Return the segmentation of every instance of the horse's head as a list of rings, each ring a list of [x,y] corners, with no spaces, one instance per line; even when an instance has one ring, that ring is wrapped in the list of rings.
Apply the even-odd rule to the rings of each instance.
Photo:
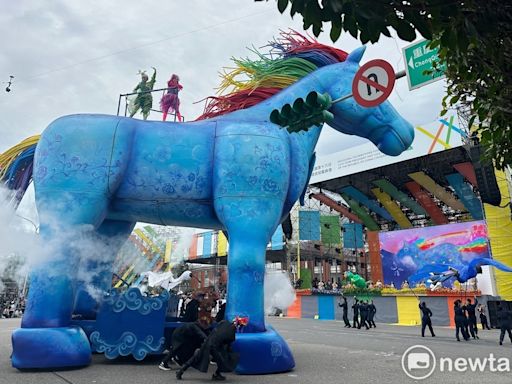
[[[410,146],[414,138],[414,131],[412,125],[399,115],[388,100],[376,107],[366,108],[357,104],[353,97],[332,105],[330,110],[334,115],[334,120],[328,124],[333,128],[341,132],[367,138],[375,144],[380,151],[388,155],[396,156],[400,154]],[[321,81],[333,100],[351,93],[352,80],[359,67],[359,62],[365,51],[365,45],[353,51],[344,62],[321,68],[318,72],[322,72]]]

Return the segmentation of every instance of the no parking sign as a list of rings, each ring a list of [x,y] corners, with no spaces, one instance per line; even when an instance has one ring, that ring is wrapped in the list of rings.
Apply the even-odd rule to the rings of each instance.
[[[380,59],[376,59],[368,62],[359,68],[354,77],[352,85],[352,93],[354,98],[357,103],[365,107],[373,107],[377,106],[386,100],[392,91],[395,83],[395,74],[391,65],[387,62]]]

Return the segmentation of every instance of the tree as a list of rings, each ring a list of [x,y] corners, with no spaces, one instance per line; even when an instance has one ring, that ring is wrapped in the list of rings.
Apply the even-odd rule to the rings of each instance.
[[[315,36],[319,36],[325,25],[330,27],[330,39],[335,42],[343,31],[347,31],[363,43],[378,41],[381,35],[391,37],[390,28],[396,30],[397,36],[406,41],[413,41],[418,34],[431,41],[430,47],[438,47],[441,62],[446,64],[447,94],[443,100],[444,113],[451,108],[457,108],[467,118],[469,128],[475,124],[475,132],[486,150],[486,156],[494,160],[496,166],[501,169],[508,164],[512,164],[512,133],[511,129],[512,109],[512,2],[493,0],[419,0],[401,1],[379,0],[277,0],[279,12],[284,13],[290,4],[290,15],[300,14],[303,18],[304,30],[311,28]]]

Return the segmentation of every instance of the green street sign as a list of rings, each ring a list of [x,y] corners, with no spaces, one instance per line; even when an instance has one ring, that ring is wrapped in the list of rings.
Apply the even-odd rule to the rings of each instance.
[[[405,62],[405,67],[410,91],[443,78],[446,68],[446,64],[438,65],[435,71],[432,64],[435,62],[439,62],[438,49],[439,48],[431,49],[426,45],[431,41],[427,40],[416,42],[402,49]],[[434,70],[432,74],[424,74],[425,70]]]

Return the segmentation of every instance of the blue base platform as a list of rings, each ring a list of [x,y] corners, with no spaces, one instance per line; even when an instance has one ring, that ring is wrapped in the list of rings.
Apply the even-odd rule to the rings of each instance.
[[[237,333],[233,349],[240,354],[240,360],[235,373],[242,374],[265,374],[285,372],[292,370],[295,366],[295,362],[291,350],[285,341],[272,327],[267,325],[267,331],[260,333]]]
[[[41,369],[71,367],[77,367],[90,365],[91,359],[91,350],[89,342],[86,335],[82,329],[73,325],[72,327],[52,328],[20,328],[15,330],[12,335],[13,353],[11,359],[13,367],[20,369]]]
[[[109,359],[114,359],[120,356],[132,355],[136,360],[142,360],[149,354],[159,354],[163,352],[174,330],[184,324],[173,318],[165,319],[168,297],[167,291],[156,297],[143,297],[138,289],[132,288],[122,293],[114,291],[105,296],[95,320],[74,319],[71,326],[63,328],[21,328],[14,331],[12,337],[13,352],[12,359],[12,366],[19,369],[49,369],[85,366],[91,364],[91,352],[102,353]],[[239,374],[266,374],[284,372],[294,369],[295,363],[290,349],[282,337],[271,327],[267,325],[267,331],[258,333],[237,333],[233,349],[240,353],[240,361],[235,371]]]

